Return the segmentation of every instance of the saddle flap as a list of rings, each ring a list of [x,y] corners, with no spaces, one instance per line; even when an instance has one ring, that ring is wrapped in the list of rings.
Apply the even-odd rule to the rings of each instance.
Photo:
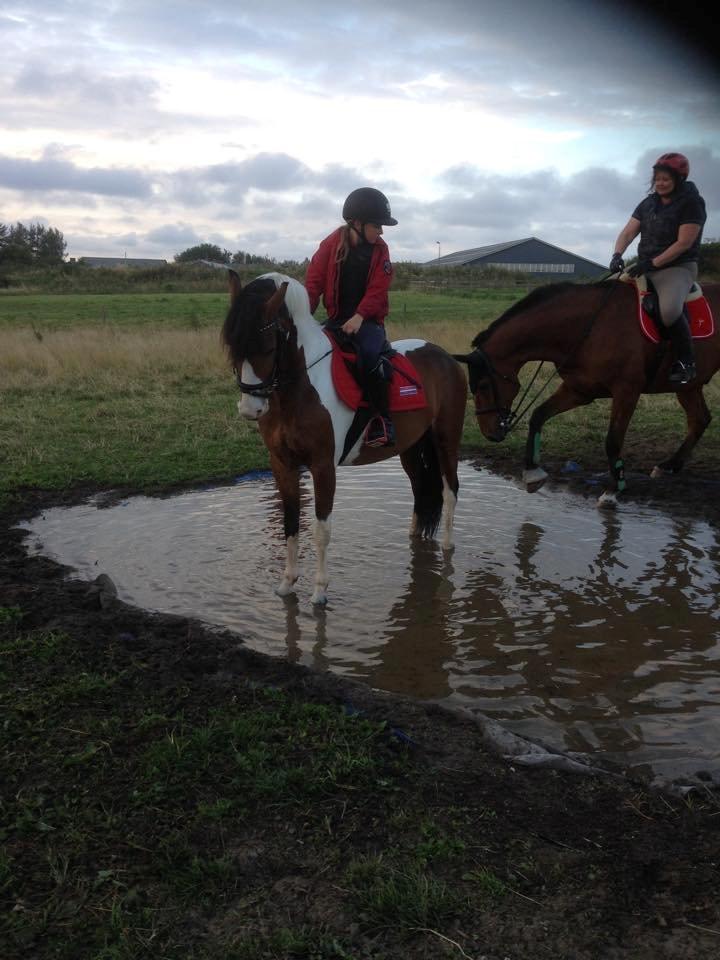
[[[695,282],[689,292],[684,305],[693,339],[703,339],[713,336],[715,331],[714,318],[708,302],[699,283]],[[623,278],[635,283],[638,299],[638,320],[644,336],[653,343],[659,343],[662,338],[657,317],[656,302],[656,293],[648,284],[644,276],[633,279],[623,274]]]
[[[389,406],[390,413],[420,409],[428,405],[420,375],[409,359],[403,355],[392,350],[389,359],[392,370],[392,378],[389,385]],[[339,346],[337,340],[329,331],[324,330],[332,345],[332,354],[331,371],[334,386],[341,400],[352,410],[368,405],[360,385],[354,375],[356,355]]]

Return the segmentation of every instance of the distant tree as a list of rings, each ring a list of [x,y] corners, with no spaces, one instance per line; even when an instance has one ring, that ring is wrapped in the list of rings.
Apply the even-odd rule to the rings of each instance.
[[[229,264],[231,260],[231,255],[229,251],[225,250],[214,244],[207,243],[203,243],[187,249],[174,256],[175,263],[182,263],[200,260],[209,260]]]
[[[276,259],[265,254],[257,255],[240,250],[232,255],[232,262],[237,264],[258,265],[264,266],[276,264]]]
[[[48,228],[43,234],[39,241],[37,256],[39,262],[50,265],[58,264],[63,262],[66,254],[67,246],[62,233],[58,229],[52,228]]]
[[[0,225],[0,262],[5,265],[19,266],[32,264],[55,265],[63,262],[67,246],[62,233],[57,228],[48,228],[40,224],[32,223],[27,227],[19,221],[14,226]]]

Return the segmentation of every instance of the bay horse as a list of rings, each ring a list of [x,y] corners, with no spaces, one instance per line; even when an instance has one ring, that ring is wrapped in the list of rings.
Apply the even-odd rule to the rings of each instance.
[[[639,321],[638,294],[635,284],[613,278],[587,284],[555,283],[536,288],[475,337],[470,354],[453,356],[468,365],[470,391],[474,398],[476,419],[486,439],[503,441],[517,417],[511,406],[520,389],[519,371],[528,361],[551,361],[562,382],[555,392],[531,413],[527,438],[523,479],[529,493],[540,488],[548,476],[539,463],[542,426],[554,416],[602,398],[612,398],[610,420],[605,444],[610,480],[597,505],[612,509],[617,503],[617,494],[626,488],[622,452],[625,435],[641,394],[675,393],[687,419],[687,434],[676,452],[653,469],[652,476],[679,472],[712,419],[702,392],[720,365],[720,283],[702,283],[702,290],[715,319],[713,336],[694,340],[698,378],[684,385],[670,383],[668,376],[673,356],[667,339],[655,344],[642,333]]]
[[[229,270],[230,305],[221,333],[242,393],[237,407],[241,416],[256,422],[269,453],[271,467],[282,504],[286,553],[284,573],[275,593],[283,597],[291,593],[298,576],[298,541],[300,514],[300,470],[306,466],[312,477],[314,494],[316,567],[312,604],[327,603],[328,569],[327,556],[338,465],[365,465],[399,455],[415,496],[410,534],[429,539],[435,535],[445,508],[443,548],[451,548],[453,519],[459,489],[457,467],[466,406],[467,380],[464,368],[442,348],[423,340],[403,340],[392,343],[393,350],[409,359],[422,382],[426,405],[420,409],[393,413],[397,444],[390,447],[366,447],[360,434],[349,447],[346,439],[356,413],[342,401],[333,380],[331,368],[333,347],[328,336],[310,312],[307,291],[299,281],[276,272],[264,274],[243,287],[237,272]]]

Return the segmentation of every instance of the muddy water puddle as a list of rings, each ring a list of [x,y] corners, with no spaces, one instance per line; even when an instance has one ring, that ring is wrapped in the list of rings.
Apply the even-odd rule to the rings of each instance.
[[[282,523],[272,478],[264,473],[230,486],[199,490],[165,499],[138,497],[104,509],[94,503],[50,510],[29,523],[29,547],[73,568],[81,578],[92,579],[102,572],[112,577],[122,600],[146,609],[188,616],[237,630],[253,649],[364,681],[380,689],[463,706],[491,717],[510,730],[562,750],[579,751],[649,778],[680,778],[707,771],[720,782],[720,539],[711,525],[625,504],[614,515],[597,511],[593,502],[553,489],[530,496],[511,482],[462,463],[454,550],[446,554],[437,543],[410,544],[407,534],[411,505],[409,484],[397,459],[384,464],[340,471],[330,550],[330,602],[324,610],[310,606],[314,566],[310,477],[305,478],[298,594],[282,601],[272,591],[283,569]]]

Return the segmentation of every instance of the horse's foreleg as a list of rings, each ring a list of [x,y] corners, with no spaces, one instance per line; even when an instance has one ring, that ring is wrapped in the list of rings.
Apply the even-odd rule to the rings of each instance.
[[[314,589],[311,602],[316,605],[324,605],[327,601],[327,588],[329,580],[327,555],[331,536],[331,521],[336,483],[336,474],[334,464],[330,463],[322,466],[311,468],[314,486],[316,520],[315,518],[314,536],[316,548],[316,571]]]
[[[617,494],[625,490],[625,466],[621,454],[626,433],[628,426],[636,407],[639,396],[639,390],[627,390],[613,395],[610,422],[606,439],[606,453],[609,465],[610,481],[608,488],[601,496],[598,501],[598,507],[606,509],[614,509],[617,504]]]
[[[653,468],[651,476],[655,478],[666,473],[679,473],[690,456],[695,446],[707,428],[712,419],[703,394],[702,385],[692,390],[678,392],[676,397],[686,413],[688,432],[681,445],[673,455]]]
[[[533,411],[530,420],[526,445],[525,466],[523,473],[523,481],[528,492],[537,492],[547,479],[547,474],[541,466],[540,461],[541,435],[543,425],[554,416],[590,402],[590,399],[579,394],[563,383],[555,393]]]
[[[286,544],[286,558],[283,576],[275,591],[280,596],[285,596],[292,592],[292,588],[298,577],[298,545],[300,510],[300,494],[299,469],[290,467],[271,457],[271,465],[282,504],[284,529]]]

